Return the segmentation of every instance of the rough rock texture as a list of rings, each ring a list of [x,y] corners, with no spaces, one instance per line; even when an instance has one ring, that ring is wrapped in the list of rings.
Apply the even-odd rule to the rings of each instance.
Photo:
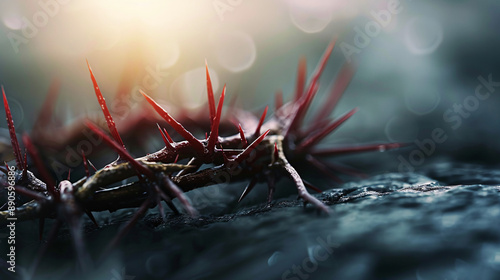
[[[241,188],[230,185],[211,195],[211,204],[200,210],[204,215],[197,219],[170,215],[168,222],[162,223],[153,209],[126,238],[117,253],[103,262],[90,279],[336,279],[500,279],[500,172],[470,165],[456,166],[444,164],[433,166],[418,173],[396,174],[383,174],[359,181],[344,184],[341,189],[328,190],[318,196],[331,206],[332,216],[319,215],[312,207],[305,208],[292,196],[286,196],[269,208],[263,207],[264,193],[253,195],[247,203],[237,206],[236,201]],[[41,265],[42,279],[65,279],[65,275],[72,265],[67,256],[72,254],[68,232],[63,230],[54,246],[61,249],[50,251]],[[128,210],[113,214],[101,213],[98,218],[101,228],[96,229],[88,223],[86,239],[91,252],[95,257],[103,246],[132,212]],[[18,238],[26,241],[20,251],[19,266],[31,258],[26,252],[30,245],[37,249],[36,232],[36,222],[23,225]],[[191,199],[195,202],[201,195],[193,192]]]

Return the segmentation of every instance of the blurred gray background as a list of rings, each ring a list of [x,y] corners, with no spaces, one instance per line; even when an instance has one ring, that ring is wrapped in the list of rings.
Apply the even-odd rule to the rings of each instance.
[[[244,108],[260,112],[266,104],[272,104],[274,91],[282,88],[286,98],[290,99],[294,90],[297,62],[302,55],[307,58],[308,74],[312,72],[327,44],[334,38],[338,38],[336,47],[322,80],[316,104],[320,104],[341,66],[347,61],[355,63],[358,71],[333,115],[339,115],[357,106],[361,110],[324,143],[328,145],[393,141],[413,143],[430,139],[435,128],[444,130],[446,141],[438,144],[422,158],[412,153],[418,146],[383,155],[381,165],[378,154],[367,157],[345,159],[369,169],[395,170],[404,161],[413,162],[412,167],[418,168],[432,162],[450,158],[457,161],[495,163],[500,151],[499,132],[498,95],[495,91],[482,101],[474,97],[480,76],[500,81],[497,61],[499,14],[498,3],[494,1],[323,1],[319,0],[257,1],[234,0],[206,1],[54,1],[37,2],[27,1],[3,1],[0,5],[0,83],[5,87],[19,131],[29,131],[52,80],[58,77],[62,82],[62,94],[58,101],[55,113],[68,124],[76,117],[89,112],[98,112],[85,61],[89,60],[105,96],[110,99],[116,94],[124,70],[133,72],[131,83],[172,106],[173,110],[177,107],[196,108],[205,105],[204,60],[209,62],[217,92],[227,83],[229,96],[236,95]],[[144,77],[153,72],[158,74],[152,86],[145,84]],[[463,113],[456,111],[456,106],[466,105]]]

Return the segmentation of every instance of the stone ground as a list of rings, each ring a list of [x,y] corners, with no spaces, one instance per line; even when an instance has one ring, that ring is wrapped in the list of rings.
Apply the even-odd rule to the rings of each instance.
[[[240,205],[236,204],[237,198],[242,189],[229,185],[210,195],[210,204],[200,209],[201,216],[195,220],[186,216],[168,216],[169,221],[163,224],[154,208],[125,239],[114,254],[99,264],[98,268],[83,279],[121,280],[126,279],[373,279],[500,279],[500,172],[474,165],[437,164],[415,173],[398,174],[394,173],[383,174],[345,184],[341,188],[328,190],[318,195],[333,210],[330,216],[319,214],[309,206],[305,210],[292,192],[278,194],[279,198],[270,209],[264,206],[265,188],[245,199]],[[42,261],[38,279],[66,279],[73,274],[72,246],[67,229],[63,230],[55,243]],[[90,223],[86,223],[86,240],[92,256],[97,257],[105,244],[130,216],[132,210],[124,210],[113,214],[101,213],[97,217],[101,226],[98,230]],[[37,222],[29,222],[18,225],[18,268],[27,267],[34,252],[39,246],[37,239]],[[189,194],[194,202],[205,193]],[[5,238],[0,245],[5,249]],[[287,186],[288,181],[277,187]]]

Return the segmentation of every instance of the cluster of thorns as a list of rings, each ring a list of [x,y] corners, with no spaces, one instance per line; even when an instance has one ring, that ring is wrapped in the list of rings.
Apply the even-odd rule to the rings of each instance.
[[[82,153],[86,176],[75,182],[64,180],[57,184],[46,169],[37,147],[36,137],[23,134],[22,141],[26,150],[23,158],[5,93],[2,87],[6,117],[15,159],[18,168],[15,191],[29,201],[14,209],[17,220],[40,219],[40,238],[42,238],[44,219],[54,219],[55,223],[39,256],[56,236],[60,227],[66,222],[71,233],[79,265],[84,272],[93,264],[85,249],[82,233],[83,213],[98,225],[91,212],[139,207],[135,213],[116,235],[102,255],[109,252],[150,208],[157,206],[164,220],[165,214],[162,201],[176,214],[180,213],[172,201],[175,197],[190,216],[196,217],[198,213],[184,194],[188,191],[220,183],[217,179],[223,174],[235,181],[250,180],[238,201],[240,201],[251,191],[258,182],[268,182],[268,206],[272,201],[276,182],[283,177],[291,179],[297,188],[299,198],[327,214],[330,210],[323,202],[308,193],[307,188],[322,192],[317,188],[303,180],[291,163],[306,161],[332,178],[334,172],[355,173],[352,169],[327,163],[320,158],[356,152],[386,150],[403,146],[397,143],[318,149],[317,144],[352,116],[357,109],[352,110],[334,120],[330,120],[329,116],[355,73],[349,65],[343,67],[326,100],[307,127],[303,127],[305,116],[319,88],[319,80],[335,44],[334,40],[328,47],[306,87],[306,62],[302,59],[299,64],[295,94],[291,101],[284,104],[281,91],[276,93],[275,114],[265,122],[267,106],[260,118],[242,110],[231,108],[231,122],[237,126],[239,133],[226,137],[219,135],[219,130],[226,91],[225,85],[216,106],[209,70],[206,65],[208,105],[210,120],[210,130],[203,139],[198,139],[145,92],[140,92],[162,119],[186,140],[178,142],[173,141],[166,129],[157,125],[165,146],[158,151],[139,158],[133,158],[127,150],[122,140],[92,71],[88,66],[97,99],[101,107],[111,136],[93,122],[86,120],[84,124],[118,154],[118,159],[91,174],[88,167],[93,166]],[[0,213],[0,224],[6,224],[10,213],[4,207]],[[28,168],[27,153],[31,158],[41,181]],[[48,122],[47,105],[38,119],[39,124]],[[120,184],[124,179],[137,178],[131,182]],[[50,93],[46,104],[54,103]],[[33,264],[32,272],[36,268],[39,258]],[[211,164],[209,168],[199,169],[206,164]],[[186,160],[188,164],[178,164],[182,160]],[[8,168],[2,171],[7,174]]]

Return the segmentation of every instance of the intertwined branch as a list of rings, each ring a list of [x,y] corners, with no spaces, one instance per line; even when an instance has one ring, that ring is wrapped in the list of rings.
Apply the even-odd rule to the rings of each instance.
[[[171,200],[177,199],[190,216],[199,215],[184,193],[191,190],[221,183],[221,178],[228,178],[232,181],[250,181],[239,199],[244,198],[258,182],[267,182],[269,187],[268,204],[272,201],[276,181],[282,178],[288,178],[295,184],[300,198],[327,214],[330,209],[307,191],[306,187],[320,191],[303,180],[292,164],[305,161],[330,176],[336,178],[332,171],[352,171],[325,163],[320,158],[346,153],[397,148],[402,144],[395,143],[316,150],[316,145],[353,115],[356,109],[334,120],[328,118],[355,72],[348,65],[344,66],[326,102],[306,128],[303,124],[306,114],[319,88],[319,80],[334,46],[333,41],[327,49],[306,88],[306,60],[300,60],[295,94],[290,102],[283,104],[282,93],[276,93],[276,109],[274,115],[266,122],[267,106],[259,119],[247,112],[234,108],[230,110],[231,119],[236,121],[239,133],[224,138],[219,133],[226,90],[225,85],[216,107],[209,71],[206,65],[208,105],[210,120],[210,130],[204,139],[198,139],[145,92],[140,92],[161,118],[186,140],[178,142],[173,141],[167,131],[158,125],[165,147],[158,151],[140,158],[133,158],[128,152],[112,117],[92,71],[88,65],[97,100],[104,114],[110,136],[88,119],[83,124],[99,137],[119,155],[118,159],[91,175],[88,169],[90,163],[82,152],[87,176],[75,182],[67,180],[56,183],[46,170],[37,148],[42,142],[33,143],[30,135],[23,135],[23,143],[33,161],[41,180],[28,171],[26,154],[23,158],[5,92],[2,88],[7,119],[15,158],[18,170],[15,191],[30,200],[12,211],[0,211],[0,224],[5,224],[8,217],[14,214],[18,220],[40,219],[40,237],[43,231],[44,219],[51,218],[57,221],[48,238],[49,242],[63,223],[67,223],[71,230],[80,266],[85,269],[91,265],[83,245],[81,216],[86,213],[95,224],[92,211],[113,211],[125,208],[139,208],[134,215],[110,243],[108,249],[112,248],[149,208],[158,206],[161,214],[165,219],[162,200],[176,213],[180,213]],[[50,114],[44,110],[50,110],[54,98],[53,89],[37,122],[47,124]],[[209,164],[213,167],[200,170],[203,164]],[[188,160],[188,164],[177,164],[182,160]],[[126,178],[129,183],[121,184]]]

